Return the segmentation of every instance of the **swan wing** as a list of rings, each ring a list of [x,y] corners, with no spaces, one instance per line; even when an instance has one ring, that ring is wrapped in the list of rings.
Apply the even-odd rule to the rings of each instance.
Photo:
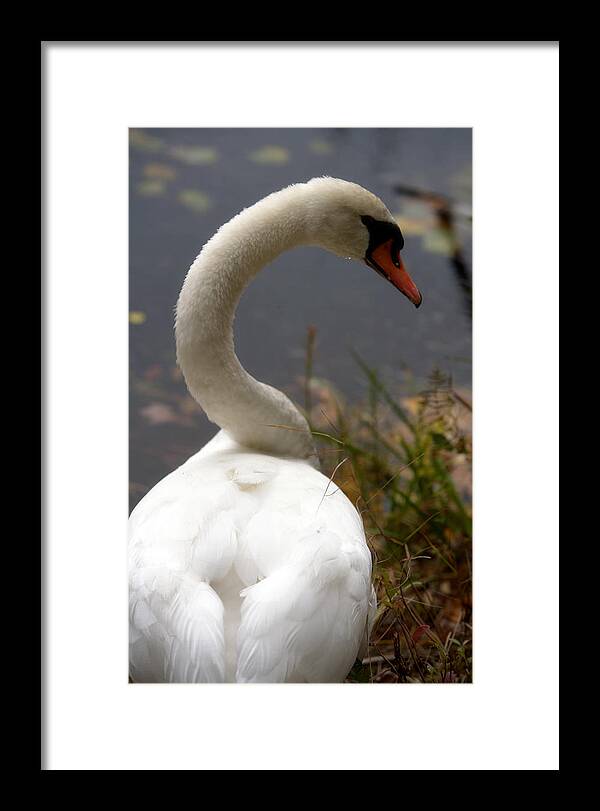
[[[224,675],[223,604],[209,584],[188,575],[171,574],[167,577],[158,574],[161,583],[153,582],[133,590],[130,606],[130,672],[134,682],[162,683],[223,682]]]
[[[221,682],[224,678],[225,659],[224,630],[224,608],[220,597],[210,583],[231,569],[236,547],[236,531],[231,506],[223,497],[225,491],[220,482],[208,479],[199,499],[194,479],[190,481],[183,467],[161,482],[135,510],[130,520],[129,559],[130,587],[130,671],[135,682]]]
[[[130,646],[131,674],[134,681],[169,682],[219,682],[230,678],[243,682],[340,681],[346,677],[366,637],[371,603],[371,559],[359,514],[339,488],[305,462],[222,448],[211,454],[199,454],[157,485],[135,509],[130,520]]]
[[[284,472],[278,477],[276,492],[254,516],[241,536],[237,564],[242,581],[251,582],[242,592],[241,622],[238,633],[238,660],[236,680],[240,682],[340,682],[346,677],[367,637],[369,619],[372,615],[371,558],[365,539],[361,520],[353,506],[338,488],[313,469],[305,465],[288,478]]]

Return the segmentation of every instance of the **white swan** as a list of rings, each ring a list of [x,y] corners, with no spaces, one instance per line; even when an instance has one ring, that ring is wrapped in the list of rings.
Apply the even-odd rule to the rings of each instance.
[[[422,297],[402,265],[399,252],[404,244],[400,230],[383,202],[362,187],[339,179],[319,178],[272,193],[225,224],[204,247],[187,274],[177,305],[176,336],[178,360],[189,390],[211,420],[223,429],[199,452],[156,485],[135,508],[130,519],[129,563],[130,585],[130,671],[133,682],[342,682],[360,651],[364,650],[376,600],[371,585],[371,559],[359,513],[345,495],[316,469],[317,461],[307,422],[286,395],[254,379],[242,368],[234,352],[233,322],[236,305],[245,286],[260,269],[284,251],[300,245],[318,245],[341,256],[363,260],[398,287],[418,307]]]

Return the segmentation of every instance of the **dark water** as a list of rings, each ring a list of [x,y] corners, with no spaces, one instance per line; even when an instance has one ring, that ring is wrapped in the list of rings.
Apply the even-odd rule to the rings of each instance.
[[[424,302],[418,311],[390,285],[360,263],[351,265],[316,248],[301,248],[283,256],[261,273],[244,294],[236,320],[236,349],[243,364],[255,377],[283,389],[299,401],[307,328],[314,324],[317,334],[314,374],[331,381],[349,401],[359,400],[365,392],[365,381],[350,352],[353,348],[389,382],[416,391],[435,367],[451,375],[458,386],[471,386],[471,324],[468,293],[471,265],[471,129],[149,129],[130,132],[130,473],[132,506],[152,485],[199,448],[216,431],[190,399],[176,369],[173,324],[174,305],[187,270],[204,243],[222,223],[267,194],[286,185],[326,174],[357,182],[379,195],[398,219],[405,237],[404,262],[423,294]],[[452,200],[448,210],[439,201],[428,192]],[[450,228],[444,218],[451,211]]]

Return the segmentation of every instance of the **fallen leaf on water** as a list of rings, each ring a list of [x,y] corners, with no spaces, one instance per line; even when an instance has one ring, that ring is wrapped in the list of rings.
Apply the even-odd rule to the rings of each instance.
[[[267,145],[251,153],[249,157],[253,161],[260,164],[283,165],[289,161],[290,157],[289,151],[284,147],[273,145]]]
[[[427,232],[423,238],[423,245],[424,249],[432,253],[436,253],[446,256],[453,256],[455,249],[455,243],[451,235],[447,232],[440,229],[436,229]]]
[[[421,236],[423,249],[429,252],[453,257],[456,246],[451,233],[441,228],[430,206],[420,201],[409,201],[400,212],[394,214],[394,218],[405,236]]]
[[[170,405],[158,402],[154,402],[140,409],[140,413],[147,422],[152,425],[157,425],[171,423],[177,423],[180,421],[178,416],[174,410]]]
[[[186,428],[194,426],[194,420],[190,414],[186,413],[187,409],[179,407],[179,402],[176,407],[168,403],[155,401],[140,409],[139,414],[151,425],[159,425],[172,423]],[[198,407],[196,406],[194,414],[197,413]]]
[[[166,164],[158,163],[149,163],[144,166],[143,173],[145,177],[157,180],[162,180],[166,181],[173,180],[176,176],[176,170]]]
[[[144,323],[147,319],[146,313],[139,311],[129,311],[129,323],[136,325],[140,325]]]
[[[424,235],[430,226],[428,225],[427,221],[419,219],[411,218],[398,214],[393,216],[405,236]]]
[[[150,152],[157,152],[162,148],[163,144],[162,140],[143,131],[144,130],[131,129],[129,135],[130,144],[135,147]]]
[[[154,197],[162,195],[166,188],[164,183],[162,180],[150,179],[138,183],[137,187],[137,191],[141,196]]]
[[[175,158],[190,165],[207,165],[216,163],[218,159],[218,154],[216,149],[212,147],[196,146],[174,146],[169,149],[169,154]]]
[[[188,208],[199,213],[203,213],[207,211],[211,208],[212,204],[210,197],[203,192],[191,189],[180,191],[178,198],[180,202]]]
[[[330,154],[333,152],[333,146],[328,142],[324,140],[320,139],[315,139],[309,142],[309,148],[313,153],[321,155]]]
[[[423,235],[436,226],[436,220],[429,204],[421,200],[408,200],[404,202],[401,210],[393,215],[405,235]]]
[[[162,371],[162,367],[158,364],[153,364],[144,371],[143,375],[144,379],[150,381],[154,381],[161,377]]]
[[[147,485],[132,481],[129,481],[129,489],[130,493],[145,493],[150,489]]]

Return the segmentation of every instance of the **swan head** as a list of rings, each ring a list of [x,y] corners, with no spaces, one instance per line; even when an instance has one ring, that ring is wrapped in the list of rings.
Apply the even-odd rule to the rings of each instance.
[[[308,208],[309,232],[314,241],[336,255],[362,261],[396,287],[418,308],[422,302],[422,296],[406,270],[401,256],[404,240],[399,226],[383,202],[371,192],[357,184],[334,178],[325,177],[313,179],[304,185],[308,196]]]

